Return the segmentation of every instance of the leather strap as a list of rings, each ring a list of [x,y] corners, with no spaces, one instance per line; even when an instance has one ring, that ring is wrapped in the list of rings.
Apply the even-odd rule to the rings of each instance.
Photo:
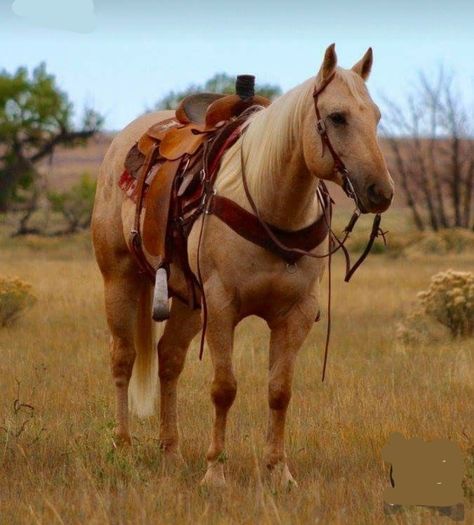
[[[322,216],[305,228],[295,231],[286,231],[267,223],[263,226],[257,217],[226,197],[216,195],[211,198],[208,212],[214,214],[238,234],[249,241],[266,249],[285,260],[289,264],[293,264],[307,252],[312,250],[322,243],[329,233],[328,218]],[[326,204],[324,209],[326,214],[330,209],[328,195],[323,193]],[[273,236],[267,235],[270,230]]]
[[[148,152],[141,170],[137,187],[137,195],[135,211],[134,224],[130,234],[130,241],[131,251],[139,267],[143,273],[147,273],[154,278],[155,270],[148,262],[143,251],[142,239],[140,232],[140,221],[146,185],[145,183],[147,175],[158,153],[158,144],[153,144]]]
[[[169,220],[172,189],[176,175],[182,163],[182,158],[163,163],[159,168],[148,190],[147,201],[145,212],[143,227],[143,243],[148,253],[153,256],[160,258],[160,265],[169,262],[167,256],[167,245],[168,229],[162,226],[167,225]]]

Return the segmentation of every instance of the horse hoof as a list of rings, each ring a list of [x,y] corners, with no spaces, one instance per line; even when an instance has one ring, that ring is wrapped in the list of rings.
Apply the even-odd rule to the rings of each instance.
[[[281,489],[279,490],[289,491],[298,488],[298,484],[292,475],[287,465],[288,464],[279,464],[269,469],[271,486],[274,490]]]
[[[131,446],[132,444],[132,440],[130,434],[127,433],[127,434],[116,432],[114,437],[113,440],[113,444],[115,448],[127,448]]]
[[[285,465],[281,479],[281,487],[285,490],[292,491],[290,490],[296,489],[298,488],[298,484],[297,482],[292,475],[287,465]]]
[[[162,463],[163,467],[163,474],[173,474],[177,472],[186,468],[186,463],[180,451],[163,451],[163,459]]]
[[[217,489],[222,489],[226,487],[226,482],[224,474],[224,467],[222,463],[218,462],[217,463],[209,465],[205,474],[203,478],[200,483],[200,485],[205,487]]]

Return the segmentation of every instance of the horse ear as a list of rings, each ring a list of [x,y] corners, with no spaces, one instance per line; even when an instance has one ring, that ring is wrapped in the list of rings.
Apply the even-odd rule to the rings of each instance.
[[[358,62],[352,67],[352,71],[356,72],[365,81],[367,80],[370,74],[373,62],[373,52],[371,47],[370,47],[359,62]]]
[[[318,78],[323,81],[327,80],[334,71],[336,67],[337,63],[337,56],[335,50],[335,44],[333,43],[326,49],[324,57],[323,62],[320,69],[318,74]]]

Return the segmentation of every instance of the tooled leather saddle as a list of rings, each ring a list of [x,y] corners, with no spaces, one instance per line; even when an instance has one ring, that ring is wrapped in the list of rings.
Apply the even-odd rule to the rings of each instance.
[[[130,245],[139,267],[156,282],[152,317],[158,321],[168,318],[168,296],[174,296],[186,302],[193,308],[201,307],[200,280],[190,269],[187,253],[187,238],[196,219],[204,212],[215,215],[242,237],[274,253],[291,265],[302,256],[281,246],[311,250],[320,244],[328,235],[328,218],[325,214],[311,225],[299,231],[285,231],[268,224],[274,236],[281,243],[275,243],[256,216],[225,197],[215,194],[213,187],[222,156],[240,137],[251,114],[269,105],[269,100],[254,94],[254,76],[242,75],[237,77],[235,95],[203,93],[186,97],[176,110],[175,117],[159,122],[151,127],[129,151],[119,185],[136,203],[135,218]],[[175,262],[182,270],[187,282],[187,297],[182,297],[174,290],[168,288],[169,265]],[[324,200],[329,204],[329,195],[322,191]]]

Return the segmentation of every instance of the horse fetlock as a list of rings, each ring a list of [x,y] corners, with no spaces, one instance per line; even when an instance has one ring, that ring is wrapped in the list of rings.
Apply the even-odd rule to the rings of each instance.
[[[267,445],[264,456],[264,462],[268,471],[272,471],[280,465],[286,463],[286,457],[283,449],[272,446]]]
[[[166,454],[167,453],[173,454],[179,451],[179,446],[178,435],[171,436],[167,435],[168,436],[160,436],[159,445],[160,450]]]
[[[162,461],[163,473],[168,474],[174,473],[178,470],[182,469],[186,467],[186,463],[178,447],[175,447],[171,449],[162,449]]]

